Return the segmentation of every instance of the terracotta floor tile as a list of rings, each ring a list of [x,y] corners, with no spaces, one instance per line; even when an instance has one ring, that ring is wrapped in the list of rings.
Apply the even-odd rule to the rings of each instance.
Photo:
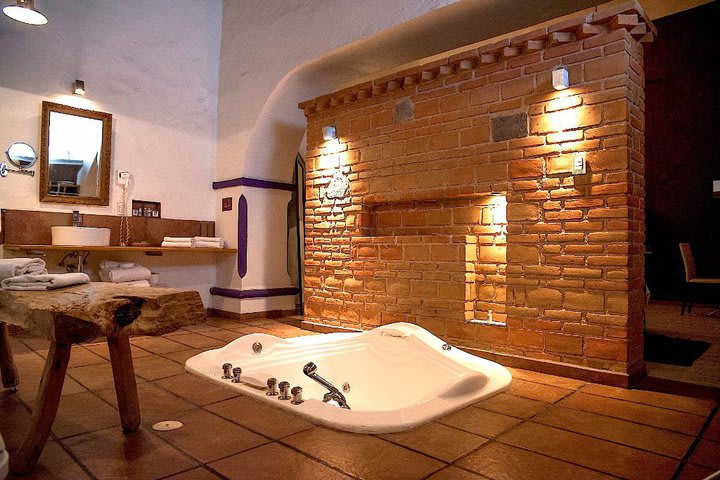
[[[522,421],[516,418],[470,406],[437,420],[439,423],[489,438],[492,438],[506,431]]]
[[[348,477],[308,457],[279,444],[271,443],[210,464],[209,467],[219,472],[230,480],[348,480]]]
[[[483,480],[487,477],[482,477],[473,473],[469,472],[453,466],[448,467],[443,469],[429,477],[428,476],[428,480]]]
[[[189,350],[184,350],[162,354],[160,356],[180,364],[184,367],[185,362],[190,358],[198,354],[203,352],[203,350],[197,349],[187,349]]]
[[[196,409],[196,405],[176,396],[149,382],[145,382],[137,385],[138,396],[140,407],[142,423],[151,425],[157,422],[167,420],[174,420],[176,415],[181,412]],[[99,397],[117,408],[117,399],[115,389],[113,388],[96,392]]]
[[[187,349],[187,345],[173,341],[163,337],[134,337],[130,339],[131,343],[143,349],[156,354],[165,353]]]
[[[690,463],[686,463],[676,479],[674,480],[704,480],[711,474],[716,472],[716,470],[696,465]]]
[[[539,401],[504,393],[501,393],[494,396],[474,404],[473,406],[519,418],[529,418],[546,408],[549,404]]]
[[[110,359],[108,347],[106,342],[96,343],[87,345],[83,345],[84,348],[89,350],[94,353],[108,360]],[[148,351],[131,344],[131,351],[133,359],[151,355],[153,354]]]
[[[573,392],[572,390],[530,382],[514,377],[509,387],[505,392],[513,395],[545,402],[554,403]]]
[[[91,391],[78,394],[63,396],[60,402],[55,420],[52,427],[52,432],[58,437],[62,438],[103,429],[115,426],[120,430],[121,426],[119,414],[117,410],[99,398]],[[30,406],[34,408],[34,404]]]
[[[201,406],[226,400],[238,396],[235,391],[221,387],[202,378],[188,373],[182,374],[157,380],[156,379],[155,383],[189,401]]]
[[[184,372],[184,366],[178,363],[156,355],[134,359],[134,366],[137,377],[138,376],[148,380],[155,380],[171,376],[177,375]]]
[[[528,421],[499,438],[499,441],[559,459],[618,476],[630,479],[647,480],[647,472],[653,472],[654,479],[670,479],[679,462],[665,457],[591,437],[549,427]]]
[[[554,406],[532,419],[535,422],[611,441],[625,445],[681,459],[692,445],[695,437],[679,433],[626,421],[593,413],[571,409],[559,406]]]
[[[714,401],[703,400],[657,392],[622,388],[596,384],[587,384],[580,390],[584,393],[599,395],[618,399],[690,413],[707,417],[714,407]]]
[[[342,432],[317,427],[285,438],[284,442],[345,472],[358,477],[375,480],[404,478],[405,479],[421,479],[443,467],[443,463],[372,436]]]
[[[519,379],[551,386],[558,387],[570,390],[574,390],[579,388],[586,384],[586,382],[580,380],[569,378],[545,374],[532,371],[513,368],[509,368],[510,371],[513,377]]]
[[[14,355],[31,352],[32,350],[19,339],[12,336],[10,338],[10,346],[11,350]]]
[[[204,463],[223,458],[258,446],[271,441],[229,421],[200,409],[173,416],[173,419],[182,422],[185,426],[177,430],[166,432],[156,432],[157,435]]]
[[[691,414],[604,397],[577,392],[559,402],[559,405],[579,410],[587,411],[647,425],[653,426],[691,435],[697,435],[704,423],[705,418]]]
[[[79,345],[74,345],[71,350],[70,360],[68,365],[70,368],[83,366],[100,364],[108,362],[108,360]]]
[[[229,330],[223,329],[218,329],[218,330],[203,332],[203,335],[216,339],[220,341],[225,345],[233,341],[242,336],[242,334],[236,331]]]
[[[7,479],[38,480],[40,479],[45,480],[81,480],[90,478],[72,458],[57,442],[49,441],[45,446],[37,464],[29,475],[19,476],[10,475]]]
[[[210,405],[204,406],[207,410],[220,415],[263,435],[273,438],[281,438],[314,427],[311,423],[299,417],[279,409],[252,399],[246,396],[240,396]]]
[[[191,470],[167,477],[163,480],[221,480],[221,478],[203,467],[199,467]]]
[[[483,437],[479,436],[437,423],[431,423],[411,431],[380,435],[379,437],[420,452],[446,462],[451,462],[477,448],[488,440]]]
[[[172,341],[181,343],[186,345],[189,347],[204,350],[208,350],[216,348],[225,344],[225,343],[215,338],[214,338],[196,333],[183,333],[185,334],[180,334],[170,337]]]
[[[708,426],[703,435],[704,439],[720,442],[720,413],[716,413],[714,417]]]
[[[488,478],[495,480],[538,480],[551,479],[555,480],[598,479],[610,479],[610,476],[576,465],[501,443],[494,442],[483,447],[457,463],[461,467],[477,472]]]
[[[33,336],[24,336],[20,338],[21,342],[25,344],[29,349],[34,350],[45,350],[49,349],[50,341],[44,338],[37,337]]]
[[[96,391],[114,388],[114,382],[110,362],[99,364],[80,367],[68,368],[67,373],[71,378],[75,380],[83,386],[90,390]],[[144,382],[144,380],[135,376],[138,383]],[[68,379],[66,376],[66,384]]]
[[[696,464],[717,470],[720,470],[720,443],[707,440],[701,440],[692,453],[689,459],[690,462]]]
[[[37,394],[45,364],[45,360],[37,354],[33,352],[13,356],[18,370],[20,383],[17,387],[17,394],[23,401],[32,402]],[[66,376],[63,386],[62,395],[69,395],[83,392],[88,390],[73,379]]]
[[[14,396],[10,398],[4,398],[0,410],[0,431],[5,443],[8,448],[18,448],[21,444],[27,431],[30,420],[31,414],[21,403],[18,397]]]
[[[201,324],[188,325],[180,328],[175,332],[187,332],[202,333],[210,331],[215,331],[221,329],[219,327],[205,323],[199,323]]]
[[[130,433],[124,433],[118,428],[113,428],[73,437],[63,442],[72,452],[96,477],[104,479],[116,478],[141,479],[156,479],[193,468],[197,463],[142,428],[136,432]]]

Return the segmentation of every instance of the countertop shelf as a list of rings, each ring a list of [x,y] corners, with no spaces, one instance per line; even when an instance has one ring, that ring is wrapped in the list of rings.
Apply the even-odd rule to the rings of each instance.
[[[133,246],[83,246],[61,245],[11,245],[5,244],[4,249],[12,251],[29,251],[33,250],[46,251],[94,251],[117,252],[141,252],[150,255],[161,255],[165,253],[237,253],[237,249],[231,248],[203,248],[181,247],[169,247],[149,246],[145,247]]]

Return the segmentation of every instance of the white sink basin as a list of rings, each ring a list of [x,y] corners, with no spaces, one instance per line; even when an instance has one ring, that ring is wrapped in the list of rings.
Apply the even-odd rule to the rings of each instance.
[[[52,245],[92,246],[110,246],[110,235],[111,231],[109,228],[87,227],[61,226],[51,226]]]

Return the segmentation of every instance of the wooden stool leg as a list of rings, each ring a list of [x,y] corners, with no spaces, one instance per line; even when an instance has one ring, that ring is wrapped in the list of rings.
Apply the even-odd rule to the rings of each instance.
[[[9,330],[7,324],[0,322],[0,376],[2,379],[2,384],[4,388],[14,388],[20,383],[17,369],[15,365],[10,344]]]
[[[124,334],[118,334],[107,338],[116,393],[123,431],[132,432],[138,430],[140,423],[140,414],[136,383],[131,352],[128,336]]]
[[[11,471],[17,474],[26,474],[30,472],[36,463],[43,449],[56,415],[71,351],[71,345],[52,342],[47,357],[43,376],[40,384],[31,419],[29,429],[21,446],[15,455],[11,456]]]

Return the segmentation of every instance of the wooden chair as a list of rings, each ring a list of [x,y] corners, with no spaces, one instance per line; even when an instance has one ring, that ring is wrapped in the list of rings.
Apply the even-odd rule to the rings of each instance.
[[[693,291],[704,286],[720,286],[720,278],[709,278],[697,277],[697,271],[695,262],[690,245],[687,243],[679,243],[679,246],[685,270],[685,283],[683,291],[683,297],[681,311],[681,315],[684,315],[686,306],[689,314],[692,307],[692,297]]]

